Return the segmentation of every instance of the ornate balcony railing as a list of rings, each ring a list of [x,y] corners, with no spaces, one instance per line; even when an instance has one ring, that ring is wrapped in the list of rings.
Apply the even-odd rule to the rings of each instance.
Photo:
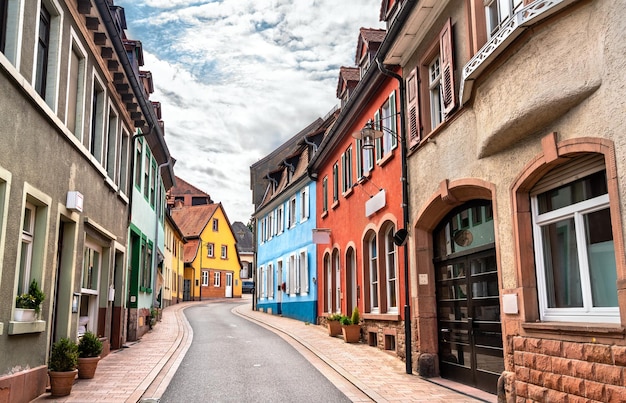
[[[470,60],[463,68],[460,94],[461,102],[464,103],[468,101],[471,95],[473,82],[478,75],[512,42],[524,32],[526,28],[533,25],[542,20],[543,20],[578,0],[537,0],[516,12],[508,22],[503,25],[500,29]]]

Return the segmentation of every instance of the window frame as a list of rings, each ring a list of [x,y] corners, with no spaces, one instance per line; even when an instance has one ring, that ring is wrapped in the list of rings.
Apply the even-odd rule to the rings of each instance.
[[[205,287],[209,286],[209,270],[202,270],[201,275],[201,286]]]
[[[228,245],[221,245],[221,256],[220,254],[221,259],[227,259],[228,257]]]
[[[214,243],[210,242],[208,243],[207,244],[207,257],[212,258],[214,258],[215,257],[214,252],[215,247]]]
[[[300,195],[300,222],[304,222],[308,220],[310,214],[309,195],[308,187],[306,187],[301,190]]]
[[[221,272],[217,270],[215,270],[213,274],[213,286],[216,287],[220,287],[221,285]]]
[[[322,181],[322,213],[327,213],[328,211],[328,176],[324,176],[323,180]]]
[[[386,307],[387,313],[398,313],[398,258],[397,249],[393,239],[393,236],[395,229],[392,225],[385,232],[385,257],[386,297],[387,305]],[[395,298],[395,306],[391,306],[392,294]],[[394,270],[394,276],[392,277],[390,273],[390,269],[392,266]]]
[[[219,220],[217,218],[213,218],[212,221],[212,231],[214,232],[218,232],[219,230]]]
[[[538,194],[531,195],[531,204],[533,243],[535,260],[539,313],[541,320],[559,322],[620,323],[619,307],[592,307],[590,272],[585,241],[586,233],[584,229],[583,215],[606,209],[610,210],[609,192],[599,196],[562,207],[542,214],[538,213]],[[581,291],[583,300],[583,307],[567,308],[549,308],[548,303],[548,294],[545,270],[542,227],[551,224],[570,218],[574,218]]]

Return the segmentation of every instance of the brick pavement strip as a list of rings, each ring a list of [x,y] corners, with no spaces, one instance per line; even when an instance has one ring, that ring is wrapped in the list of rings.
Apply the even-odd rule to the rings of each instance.
[[[274,315],[253,311],[249,303],[235,305],[233,312],[273,331],[293,346],[326,377],[354,402],[459,402],[496,401],[495,396],[481,394],[480,400],[425,380],[415,375],[406,375],[404,362],[394,356],[363,344],[348,344],[338,337],[329,337],[325,328]],[[115,403],[158,402],[174,375],[193,339],[193,332],[182,310],[192,306],[210,303],[217,301],[198,301],[177,304],[164,309],[162,319],[153,330],[144,335],[139,342],[131,343],[128,347],[113,352],[100,361],[95,378],[90,380],[76,379],[70,396],[53,400],[47,392],[34,402],[68,402]]]

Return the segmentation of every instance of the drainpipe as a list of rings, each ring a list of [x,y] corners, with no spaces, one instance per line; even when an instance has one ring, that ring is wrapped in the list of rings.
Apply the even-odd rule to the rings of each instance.
[[[408,201],[408,184],[407,179],[408,177],[406,157],[406,133],[405,110],[405,91],[406,93],[405,82],[401,76],[387,69],[383,64],[381,58],[383,56],[378,56],[376,60],[380,72],[385,75],[394,78],[399,81],[400,101],[400,121],[401,159],[402,174],[401,172],[402,192],[403,228],[408,231],[409,222]],[[405,242],[403,253],[404,265],[404,281],[405,303],[404,310],[406,373],[411,375],[412,371],[412,351],[411,318],[409,288],[408,249]]]
[[[313,154],[317,153],[318,147],[315,143],[308,140],[307,139],[305,135],[304,137],[304,142],[308,145],[312,146],[313,150]]]

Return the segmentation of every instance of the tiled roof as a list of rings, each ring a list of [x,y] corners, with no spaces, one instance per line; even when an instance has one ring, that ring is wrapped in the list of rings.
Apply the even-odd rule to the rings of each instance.
[[[177,176],[176,177],[176,185],[170,189],[171,196],[176,196],[188,194],[199,195],[204,195],[210,198],[209,194],[194,186]]]
[[[187,206],[180,208],[171,210],[172,217],[185,237],[199,236],[219,206],[219,204],[208,204],[210,205]]]
[[[386,30],[384,29],[362,28],[361,27],[360,32],[360,33],[365,41],[370,42],[383,42],[384,39],[386,34]]]
[[[237,221],[232,224],[232,230],[234,234],[237,241],[237,248],[239,252],[253,252],[254,250],[253,235],[249,228],[241,222]]]
[[[337,97],[340,98],[343,91],[343,83],[345,82],[347,87],[349,82],[358,82],[360,79],[360,69],[357,67],[351,67],[341,66],[340,69],[337,87],[336,94]]]
[[[192,263],[195,259],[197,254],[199,242],[201,240],[197,239],[193,239],[184,244],[184,263]]]

